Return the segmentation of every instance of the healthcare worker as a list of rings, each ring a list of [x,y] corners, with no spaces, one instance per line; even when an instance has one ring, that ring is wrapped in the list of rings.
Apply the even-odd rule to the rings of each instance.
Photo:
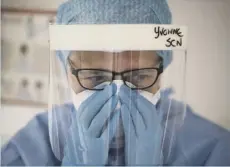
[[[54,57],[50,56],[51,76],[50,102],[48,112],[40,113],[33,119],[4,145],[1,151],[1,165],[12,166],[54,166],[99,165],[103,166],[112,165],[156,165],[207,166],[211,165],[230,166],[230,133],[226,130],[205,119],[198,116],[192,112],[191,108],[183,103],[172,99],[168,90],[161,87],[162,76],[173,61],[171,52],[162,50],[150,51],[130,51],[93,51],[59,50]],[[60,6],[57,16],[57,23],[65,25],[80,24],[171,24],[171,14],[167,2],[163,0],[102,0],[70,0]],[[60,80],[68,87],[63,91],[59,91],[58,80],[59,76],[65,76]],[[65,100],[70,98],[71,100],[63,104]]]

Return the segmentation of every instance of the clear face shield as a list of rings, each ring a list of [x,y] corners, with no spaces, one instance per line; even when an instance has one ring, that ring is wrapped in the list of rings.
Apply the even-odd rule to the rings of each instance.
[[[54,154],[64,165],[162,165],[167,158],[171,156],[171,151],[173,148],[173,140],[180,127],[183,123],[186,110],[185,97],[186,47],[186,43],[185,39],[187,31],[185,27],[181,27],[157,25],[69,25],[65,26],[61,25],[50,25],[50,76],[49,99],[49,133],[51,146]],[[160,33],[160,29],[165,29],[164,32]]]

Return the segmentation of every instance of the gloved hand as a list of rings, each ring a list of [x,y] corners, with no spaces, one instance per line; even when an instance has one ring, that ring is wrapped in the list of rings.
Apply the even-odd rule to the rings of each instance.
[[[64,153],[65,151],[64,157],[62,163],[63,166],[84,165],[106,165],[108,157],[109,144],[111,140],[114,136],[116,131],[116,124],[118,123],[120,111],[116,110],[115,109],[118,101],[118,97],[116,95],[116,86],[117,85],[113,84],[108,86],[103,90],[95,93],[91,96],[84,102],[83,102],[78,111],[74,112],[71,126],[69,130],[69,134],[66,143]]]
[[[162,148],[162,143],[163,131],[161,126],[162,114],[157,112],[156,107],[152,103],[147,100],[136,91],[131,89],[124,85],[120,88],[119,96],[121,103],[121,112],[122,120],[124,128],[125,136],[125,153],[126,165],[162,165],[162,152],[161,154]]]

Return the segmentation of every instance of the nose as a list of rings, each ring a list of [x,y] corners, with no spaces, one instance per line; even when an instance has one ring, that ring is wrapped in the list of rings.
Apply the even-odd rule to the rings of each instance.
[[[123,85],[123,81],[121,80],[113,80],[113,83],[115,83],[117,87],[117,91],[116,93],[118,96],[118,93],[120,90],[121,85]],[[120,102],[119,102],[117,107],[120,107]]]
[[[120,74],[115,74],[114,76],[114,80],[122,80],[122,78]]]

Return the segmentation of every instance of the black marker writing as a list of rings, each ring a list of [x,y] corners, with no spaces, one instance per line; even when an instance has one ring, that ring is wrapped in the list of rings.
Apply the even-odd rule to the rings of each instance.
[[[173,35],[177,35],[179,37],[183,37],[182,33],[180,29],[181,28],[172,28],[166,29],[163,27],[162,29],[159,25],[158,27],[154,27],[154,32],[158,35],[154,38],[156,39],[160,37],[161,36],[166,36],[172,34]]]
[[[167,39],[166,42],[165,46],[168,47],[173,47],[182,46],[182,39],[183,41],[182,37],[184,36],[180,28],[167,28],[159,26],[158,27],[154,27],[154,31],[156,35],[155,38],[156,39],[160,38],[161,36],[165,36],[168,37],[166,36],[170,37],[165,39]]]
[[[179,39],[181,40],[175,40],[170,38],[168,38],[167,42],[169,43],[164,46],[168,47],[172,47],[170,46],[174,47],[178,46],[182,46],[182,38]]]

